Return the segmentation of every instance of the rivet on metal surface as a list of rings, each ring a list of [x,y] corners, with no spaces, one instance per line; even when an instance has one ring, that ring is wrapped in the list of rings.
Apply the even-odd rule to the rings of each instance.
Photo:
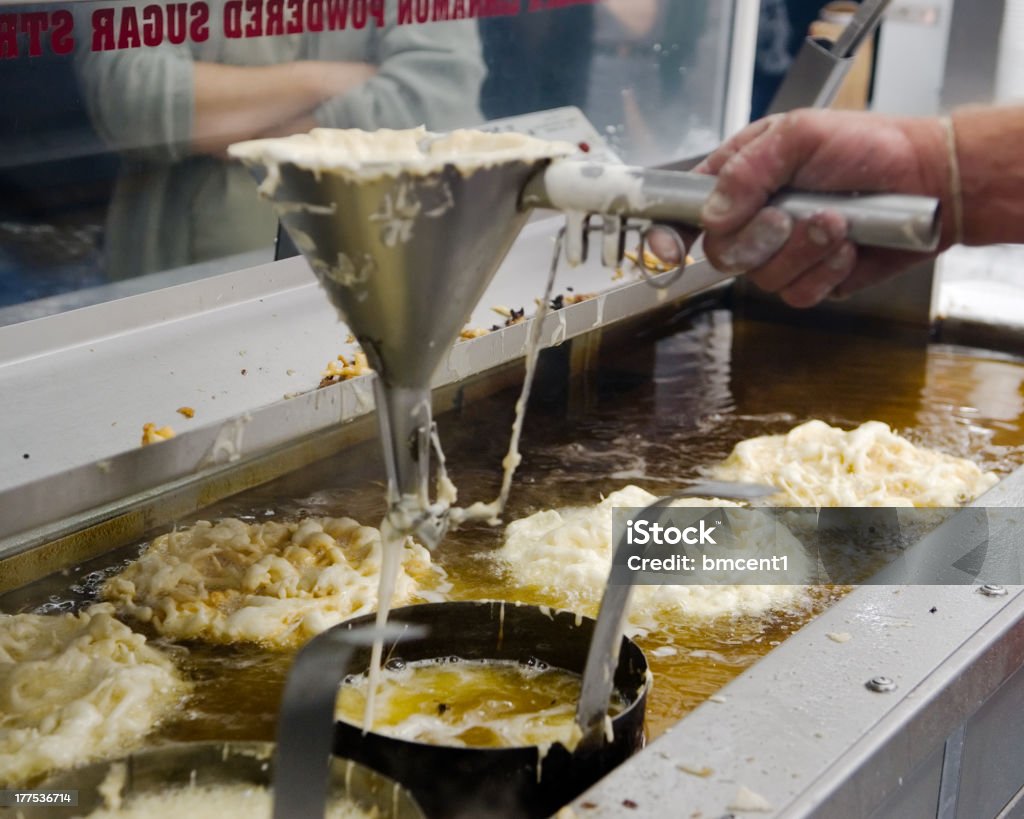
[[[983,595],[991,597],[1005,596],[1008,592],[1004,586],[996,584],[985,584],[980,586],[978,590]]]
[[[891,692],[897,688],[896,682],[891,678],[884,676],[877,676],[868,680],[865,685],[869,690],[878,693]]]

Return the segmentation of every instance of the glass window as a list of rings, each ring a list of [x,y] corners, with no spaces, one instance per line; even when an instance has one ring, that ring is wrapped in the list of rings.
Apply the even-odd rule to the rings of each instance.
[[[720,135],[733,4],[696,0],[211,0],[100,2],[0,6],[0,85],[4,90],[5,115],[0,121],[0,324],[270,260],[278,227],[270,206],[257,197],[255,182],[241,165],[227,160],[224,149],[236,140],[306,131],[313,127],[401,128],[421,124],[438,131],[571,104],[581,109],[626,161],[653,165],[693,154],[714,145]]]

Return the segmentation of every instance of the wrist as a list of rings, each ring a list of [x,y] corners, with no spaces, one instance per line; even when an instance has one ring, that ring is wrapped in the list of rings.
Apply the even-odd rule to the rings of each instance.
[[[969,107],[956,110],[952,116],[956,131],[963,192],[965,244],[978,245],[1006,242],[1021,242],[1024,238],[1024,168],[1018,160],[1019,145],[1024,136],[1024,107]]]
[[[953,245],[963,241],[963,207],[955,126],[950,118],[916,118],[905,121],[904,126],[917,157],[920,177],[919,193],[937,198],[940,204],[940,236],[938,251],[944,251]]]
[[[959,149],[956,132],[956,128],[952,116],[948,116],[941,119],[945,133],[947,149],[947,159],[949,190],[948,201],[946,206],[953,223],[953,229],[950,244],[962,244],[965,240],[965,229],[962,179],[959,161]]]

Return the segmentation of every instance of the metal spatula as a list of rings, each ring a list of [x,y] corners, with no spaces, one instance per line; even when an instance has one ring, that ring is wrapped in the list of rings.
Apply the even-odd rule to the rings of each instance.
[[[614,670],[617,666],[619,651],[633,585],[608,584],[604,592],[584,671],[580,697],[577,707],[576,720],[582,732],[581,746],[601,741],[610,702],[614,687]],[[645,508],[649,510],[666,507],[674,500],[686,497],[698,497],[748,501],[778,493],[778,488],[761,484],[721,481],[707,481],[694,484],[657,500]],[[613,564],[623,564],[632,548],[624,539],[615,545]]]

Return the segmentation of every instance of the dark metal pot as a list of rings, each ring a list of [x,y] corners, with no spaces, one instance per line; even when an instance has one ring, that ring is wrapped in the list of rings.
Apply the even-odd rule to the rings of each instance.
[[[429,745],[371,733],[364,735],[360,728],[344,722],[337,722],[334,753],[360,762],[399,781],[411,791],[428,816],[448,819],[468,817],[537,817],[550,815],[640,749],[644,744],[643,725],[650,679],[644,653],[630,640],[624,637],[614,682],[627,707],[612,720],[613,740],[593,749],[578,749],[574,754],[556,743],[543,755],[537,747],[501,748],[466,748]],[[430,629],[427,637],[385,645],[385,657],[411,662],[455,656],[469,660],[539,661],[581,675],[594,626],[592,619],[543,607],[496,602],[452,602],[404,607],[392,612],[388,623],[421,625]],[[359,649],[352,659],[351,673],[364,673],[369,667],[369,649]],[[373,624],[374,614],[343,623],[348,629]]]

